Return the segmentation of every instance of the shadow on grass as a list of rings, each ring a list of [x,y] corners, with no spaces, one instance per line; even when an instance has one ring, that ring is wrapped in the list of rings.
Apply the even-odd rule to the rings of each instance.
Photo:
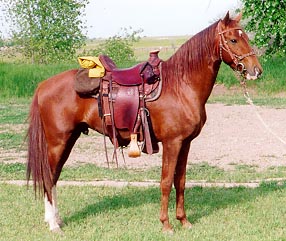
[[[117,192],[112,195],[103,196],[99,193],[97,193],[96,197],[93,197],[94,202],[93,202],[82,209],[76,212],[71,214],[71,216],[64,218],[64,223],[68,225],[68,223],[73,222],[80,222],[89,216],[100,214],[106,212],[115,211],[121,209],[127,209],[133,207],[139,207],[143,204],[159,204],[160,200],[160,192],[159,188],[138,188],[128,187],[123,189],[117,193]],[[99,189],[94,192],[100,192]],[[80,202],[80,196],[79,199]]]
[[[271,193],[280,190],[286,190],[286,183],[279,185],[275,182],[271,182],[269,183],[263,183],[257,188],[235,187],[237,188],[206,188],[196,187],[192,189],[186,190],[185,200],[186,206],[187,214],[192,213],[188,217],[190,222],[195,223],[202,217],[210,215],[214,212],[220,209],[224,209],[235,205],[239,205],[243,203],[250,202],[255,200],[259,197],[264,196],[271,195]]]
[[[243,187],[229,188],[205,188],[197,187],[190,189],[186,189],[185,194],[185,205],[188,218],[190,222],[195,223],[202,217],[210,215],[217,210],[226,208],[230,206],[237,205],[246,202],[250,202],[261,196],[271,195],[271,193],[280,190],[286,190],[286,183],[279,185],[274,182],[272,183],[263,183],[257,188],[252,189]],[[73,222],[81,222],[88,217],[102,213],[107,212],[136,207],[138,207],[138,209],[145,204],[153,204],[158,206],[158,212],[145,214],[143,215],[158,215],[160,207],[160,192],[159,188],[127,188],[118,194],[103,196],[100,200],[93,202],[77,212],[72,213],[69,217],[65,217],[64,221],[67,225]],[[169,207],[175,207],[175,192],[173,190],[170,196],[170,200]],[[175,216],[174,208],[169,208],[169,216]]]

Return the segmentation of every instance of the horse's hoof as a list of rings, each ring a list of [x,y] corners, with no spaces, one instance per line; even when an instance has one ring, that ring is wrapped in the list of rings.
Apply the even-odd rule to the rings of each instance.
[[[173,229],[170,227],[165,227],[167,228],[163,227],[162,232],[167,235],[173,235],[174,233]]]
[[[192,228],[192,224],[190,222],[186,222],[181,226],[186,229],[191,229]]]
[[[57,221],[56,219],[58,226],[59,224],[60,229],[61,228],[65,225],[62,219],[61,218],[57,218]]]
[[[51,232],[59,235],[63,235],[65,233],[60,229],[62,228],[59,227],[52,229]]]

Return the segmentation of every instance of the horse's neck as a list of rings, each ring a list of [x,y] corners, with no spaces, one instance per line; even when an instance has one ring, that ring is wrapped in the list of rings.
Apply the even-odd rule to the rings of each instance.
[[[215,61],[211,60],[209,62],[204,69],[202,69],[198,74],[198,72],[193,74],[197,76],[198,77],[193,79],[195,80],[191,84],[191,88],[196,92],[202,103],[202,105],[206,103],[211,93],[218,74],[219,69],[221,64],[220,60]]]
[[[168,83],[165,85],[174,87],[175,91],[180,92],[180,94],[187,94],[186,87],[190,89],[195,94],[202,104],[206,102],[211,92],[215,82],[221,62],[218,51],[218,47],[215,34],[215,25],[213,25],[211,29],[207,29],[195,36],[187,42],[168,60],[167,60],[163,66],[163,70],[166,74],[164,79]]]

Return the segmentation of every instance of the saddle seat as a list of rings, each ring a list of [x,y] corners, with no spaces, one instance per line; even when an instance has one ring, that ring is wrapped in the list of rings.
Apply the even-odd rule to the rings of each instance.
[[[117,69],[112,72],[112,76],[114,81],[121,85],[127,85],[129,86],[142,84],[141,72],[143,68],[144,64],[145,63],[141,63],[137,65],[136,65],[133,67],[125,69]]]
[[[109,80],[112,79],[112,80],[120,85],[127,86],[133,86],[142,84],[142,77],[144,82],[147,82],[151,76],[152,68],[148,62],[146,62],[140,63],[132,67],[123,69],[118,69],[112,59],[105,55],[100,55],[99,58],[106,70],[106,74],[104,78]]]

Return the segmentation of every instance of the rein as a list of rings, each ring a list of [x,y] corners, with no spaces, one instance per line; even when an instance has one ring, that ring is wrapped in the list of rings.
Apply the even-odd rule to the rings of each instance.
[[[245,58],[256,54],[255,53],[253,50],[250,52],[242,55],[238,55],[232,52],[229,46],[227,41],[225,40],[224,33],[234,30],[242,30],[240,27],[228,29],[223,31],[221,29],[221,22],[219,22],[218,25],[218,33],[220,37],[219,40],[219,52],[220,58],[223,62],[222,52],[223,50],[227,52],[230,56],[233,62],[236,66],[235,71],[239,73],[241,76],[246,70],[244,65],[241,61]]]
[[[240,75],[238,74],[236,75],[243,89],[243,94],[246,100],[246,104],[247,103],[251,106],[257,117],[261,123],[269,133],[279,141],[285,145],[286,145],[286,141],[281,138],[277,133],[275,133],[263,119],[258,110],[258,107],[254,104],[252,99],[251,98],[247,89],[246,80]]]
[[[254,104],[252,99],[251,99],[249,94],[246,88],[246,81],[245,84],[242,84],[243,90],[244,88],[244,97],[246,98],[246,102],[252,107],[257,117],[268,132],[272,135],[279,141],[285,145],[286,145],[286,141],[281,138],[277,133],[275,133],[263,119],[258,110],[257,106]]]

